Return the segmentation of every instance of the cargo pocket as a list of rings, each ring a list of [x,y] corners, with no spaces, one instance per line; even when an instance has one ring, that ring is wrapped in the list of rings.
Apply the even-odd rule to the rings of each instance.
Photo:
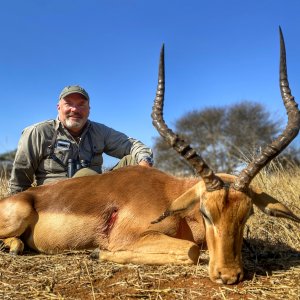
[[[67,163],[69,155],[69,150],[59,150],[55,149],[53,154],[50,155],[45,161],[45,170],[49,172],[47,173],[61,173],[67,170]]]

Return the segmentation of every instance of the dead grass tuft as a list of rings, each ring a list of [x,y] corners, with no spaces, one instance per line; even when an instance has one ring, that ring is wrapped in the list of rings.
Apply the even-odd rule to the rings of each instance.
[[[1,199],[8,195],[8,189],[9,191],[8,182],[8,176],[6,172],[1,172],[0,175],[0,199]]]

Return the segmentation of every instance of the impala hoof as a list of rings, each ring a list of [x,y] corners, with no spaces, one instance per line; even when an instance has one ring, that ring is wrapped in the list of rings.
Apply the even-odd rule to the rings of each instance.
[[[9,254],[11,256],[17,256],[18,255],[17,251],[10,251]]]
[[[90,258],[94,260],[98,260],[100,255],[100,250],[101,249],[97,248],[90,254]]]

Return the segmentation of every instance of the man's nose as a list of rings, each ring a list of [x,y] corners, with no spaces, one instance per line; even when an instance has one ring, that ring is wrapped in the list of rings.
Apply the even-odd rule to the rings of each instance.
[[[79,111],[79,106],[76,105],[72,105],[71,107],[71,111],[75,112],[73,111]]]

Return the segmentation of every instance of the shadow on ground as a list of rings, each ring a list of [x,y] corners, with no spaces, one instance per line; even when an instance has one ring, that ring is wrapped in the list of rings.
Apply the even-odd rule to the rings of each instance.
[[[300,252],[292,248],[285,244],[281,243],[269,243],[264,240],[254,239],[248,239],[244,240],[242,252],[245,272],[245,279],[250,280],[256,275],[264,275],[262,276],[271,275],[277,271],[284,271],[289,269],[300,265]]]

